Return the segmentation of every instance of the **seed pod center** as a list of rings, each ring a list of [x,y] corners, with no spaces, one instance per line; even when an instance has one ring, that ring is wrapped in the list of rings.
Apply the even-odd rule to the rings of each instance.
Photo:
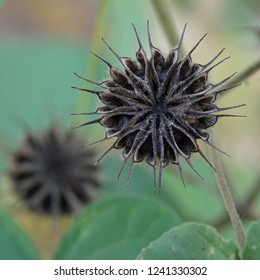
[[[152,112],[157,115],[161,115],[165,113],[167,109],[166,109],[165,105],[161,102],[158,102],[154,104],[152,108]]]

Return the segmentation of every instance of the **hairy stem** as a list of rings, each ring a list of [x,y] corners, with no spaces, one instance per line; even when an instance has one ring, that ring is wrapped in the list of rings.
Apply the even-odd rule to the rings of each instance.
[[[251,189],[251,190],[246,200],[243,202],[239,204],[237,204],[237,208],[239,213],[245,213],[247,219],[256,220],[259,218],[254,212],[252,212],[251,206],[256,198],[260,190],[260,177],[255,183]],[[225,216],[220,217],[216,223],[213,225],[217,228],[220,228],[224,226],[230,221],[228,220],[230,220],[228,215],[223,215]]]
[[[228,185],[223,167],[223,166],[219,157],[218,151],[216,149],[212,148],[213,149],[210,149],[212,156],[213,161],[216,169],[217,170],[216,175],[220,192],[222,197],[224,201],[225,206],[229,215],[232,225],[236,233],[239,245],[242,250],[244,246],[246,238],[245,235],[243,227],[236,208],[233,198]],[[212,142],[215,146],[215,142],[216,142],[214,133],[213,132],[211,139]]]
[[[163,28],[163,29],[168,40],[171,45],[174,46],[178,43],[178,35],[176,31],[175,27],[172,21],[172,16],[170,16],[168,5],[167,4],[167,8],[165,4],[168,1],[156,0],[152,0],[152,3],[155,11]]]

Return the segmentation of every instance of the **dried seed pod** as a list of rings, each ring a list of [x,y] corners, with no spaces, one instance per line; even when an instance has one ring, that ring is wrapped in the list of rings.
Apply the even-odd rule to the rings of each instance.
[[[198,139],[215,148],[209,141],[209,135],[205,130],[215,124],[219,118],[229,116],[238,116],[219,113],[227,110],[240,107],[245,104],[224,108],[220,108],[214,104],[218,95],[234,87],[225,88],[221,87],[225,82],[232,78],[234,74],[214,85],[208,81],[208,73],[228,58],[224,58],[220,62],[213,64],[216,59],[222,54],[224,48],[212,59],[204,65],[192,62],[191,55],[206,35],[202,37],[194,47],[181,59],[180,52],[186,27],[185,26],[178,45],[165,57],[159,49],[154,46],[152,42],[148,22],[147,26],[149,43],[151,55],[150,59],[148,58],[135,27],[133,24],[139,47],[136,53],[136,61],[128,57],[121,57],[103,40],[106,45],[115,56],[123,67],[123,72],[98,55],[94,54],[110,67],[110,79],[99,83],[77,76],[101,88],[101,90],[91,90],[83,88],[73,87],[80,90],[97,95],[104,105],[92,113],[79,113],[79,115],[89,115],[94,114],[102,116],[95,120],[81,124],[78,127],[96,123],[100,123],[106,130],[104,138],[96,143],[115,137],[116,141],[112,145],[101,157],[98,161],[114,148],[123,150],[124,163],[120,171],[119,176],[129,158],[131,158],[130,177],[134,164],[145,160],[154,169],[154,190],[156,190],[157,180],[157,166],[159,166],[159,193],[161,189],[162,169],[170,163],[178,166],[182,178],[182,170],[180,162],[181,156],[193,170],[199,175],[190,162],[190,158],[193,153],[197,152],[211,165],[197,144]]]
[[[54,126],[45,131],[38,133],[27,133],[19,147],[12,153],[11,157],[12,161],[10,171],[10,176],[15,190],[26,205],[31,209],[37,212],[53,215],[71,214],[77,211],[82,207],[92,201],[95,197],[99,184],[97,178],[97,168],[94,164],[93,160],[94,154],[93,150],[83,148],[84,144],[84,139],[82,139],[72,131],[67,131]]]

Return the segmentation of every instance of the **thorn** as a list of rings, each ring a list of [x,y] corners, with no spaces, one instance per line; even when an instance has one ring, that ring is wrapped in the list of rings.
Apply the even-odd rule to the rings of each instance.
[[[113,64],[111,64],[106,60],[97,54],[91,51],[89,52],[98,58],[102,61],[110,68],[114,67],[111,65]]]
[[[86,122],[77,126],[72,127],[72,129],[75,129],[80,127],[85,126],[92,124],[97,123],[101,121],[103,117],[101,117],[101,118],[93,120],[93,121]]]

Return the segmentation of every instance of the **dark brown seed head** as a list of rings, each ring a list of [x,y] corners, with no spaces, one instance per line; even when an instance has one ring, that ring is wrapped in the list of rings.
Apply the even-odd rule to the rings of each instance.
[[[224,49],[219,52],[214,58],[204,65],[192,62],[191,55],[206,35],[204,35],[188,54],[181,58],[180,51],[185,31],[186,24],[182,33],[179,44],[165,57],[160,50],[152,44],[148,23],[148,35],[151,57],[148,58],[135,27],[134,28],[139,47],[136,53],[136,60],[126,57],[121,57],[103,40],[106,45],[115,56],[123,67],[124,72],[113,66],[103,58],[94,54],[109,66],[111,79],[98,83],[82,78],[102,89],[97,91],[81,88],[77,89],[97,95],[104,105],[91,113],[79,113],[85,115],[96,114],[101,116],[93,121],[85,123],[79,126],[99,123],[106,128],[105,137],[98,142],[115,137],[116,139],[112,146],[104,153],[98,161],[112,149],[122,149],[124,160],[119,176],[127,161],[131,159],[130,177],[134,164],[145,160],[154,169],[154,188],[156,188],[157,168],[159,166],[159,192],[161,189],[162,169],[170,163],[178,166],[181,176],[182,172],[180,161],[181,156],[197,174],[190,162],[191,154],[197,152],[210,164],[197,143],[198,138],[216,149],[209,141],[209,135],[205,130],[215,124],[220,117],[229,116],[235,116],[219,113],[226,110],[243,106],[241,105],[224,108],[217,107],[214,103],[218,95],[234,87],[225,88],[221,87],[225,82],[232,78],[234,74],[216,84],[208,82],[208,73],[228,57],[215,64],[212,63],[220,56]]]
[[[53,127],[40,133],[28,133],[21,144],[12,155],[12,163],[10,172],[10,176],[15,190],[26,205],[31,209],[35,211],[51,215],[72,214],[94,199],[99,184],[96,177],[97,169],[93,161],[94,153],[92,150],[83,148],[84,140],[71,131],[67,131],[57,127]]]

